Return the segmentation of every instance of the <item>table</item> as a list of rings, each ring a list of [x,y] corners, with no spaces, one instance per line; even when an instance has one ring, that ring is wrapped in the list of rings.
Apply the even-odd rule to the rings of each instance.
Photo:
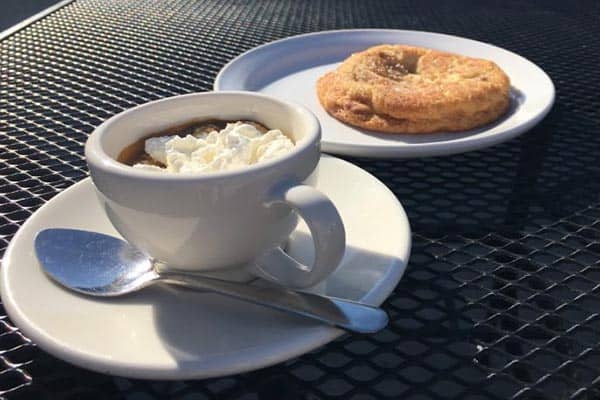
[[[63,3],[36,20],[4,34],[0,44],[0,249],[4,250],[19,226],[47,200],[87,175],[82,146],[88,134],[106,118],[126,108],[158,98],[211,89],[215,75],[225,63],[243,51],[272,40],[304,32],[342,28],[376,27],[437,31],[486,41],[523,55],[545,69],[557,86],[557,102],[544,122],[520,138],[489,149],[450,157],[407,160],[348,159],[377,176],[392,189],[407,210],[413,229],[413,253],[404,278],[384,306],[393,320],[387,329],[373,336],[347,335],[323,348],[282,364],[246,374],[202,381],[156,382],[116,378],[79,369],[48,355],[20,333],[0,308],[0,394],[8,398],[247,399],[497,399],[600,399],[600,117],[598,95],[600,88],[600,2],[488,1],[311,0],[305,1],[81,0]]]

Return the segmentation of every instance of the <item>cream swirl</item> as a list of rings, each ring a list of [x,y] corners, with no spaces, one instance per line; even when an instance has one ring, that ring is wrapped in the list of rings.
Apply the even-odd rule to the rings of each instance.
[[[214,130],[208,133],[202,133],[198,135],[153,137],[145,140],[145,150],[148,155],[165,166],[165,168],[139,163],[133,166],[139,168],[179,173],[187,173],[228,171],[242,168],[265,161],[281,157],[293,149],[294,143],[278,129],[270,130],[263,134],[253,125],[241,122],[230,123],[221,131]]]

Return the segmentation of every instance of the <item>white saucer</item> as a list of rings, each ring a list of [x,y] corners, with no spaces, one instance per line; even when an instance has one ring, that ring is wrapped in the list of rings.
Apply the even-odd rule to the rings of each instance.
[[[66,291],[49,280],[44,274],[34,254],[33,241],[38,230],[51,227],[69,227],[97,231],[119,237],[97,202],[92,182],[88,178],[59,194],[42,207],[23,225],[9,245],[3,260],[0,285],[3,303],[11,319],[23,332],[43,349],[56,356],[79,366],[108,374],[137,378],[160,379],[185,379],[213,377],[237,373],[271,365],[305,353],[338,337],[343,331],[298,317],[208,293],[200,293],[166,287],[152,287],[124,298],[98,299],[82,296]],[[379,305],[388,297],[402,276],[410,253],[410,229],[406,214],[394,195],[386,186],[362,169],[336,158],[324,156],[317,169],[316,186],[334,201],[346,226],[348,248],[340,267],[327,281],[316,289],[330,295]],[[305,226],[299,226],[290,239],[287,250],[293,256],[307,263],[312,256],[312,243]]]
[[[322,125],[322,149],[327,152],[357,156],[407,158],[455,154],[474,150],[501,143],[527,131],[539,122],[549,111],[554,101],[555,90],[552,82],[546,73],[533,63],[518,55],[493,45],[459,37],[427,32],[395,30],[363,29],[319,32],[291,37],[266,44],[253,49],[235,58],[220,71],[214,85],[214,90],[238,90],[257,91],[304,104],[316,114]],[[513,87],[511,108],[508,114],[500,120],[480,129],[459,133],[444,133],[424,135],[394,135],[373,133],[349,126],[330,116],[319,104],[315,87],[317,78],[331,70],[351,54],[375,45],[397,43],[427,47],[495,61],[509,76]]]

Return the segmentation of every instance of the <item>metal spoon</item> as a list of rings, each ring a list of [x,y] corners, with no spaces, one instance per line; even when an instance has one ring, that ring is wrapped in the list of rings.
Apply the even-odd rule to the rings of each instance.
[[[245,284],[235,283],[193,275],[159,270],[159,264],[120,239],[95,232],[70,229],[47,229],[39,232],[35,239],[35,248],[36,254],[45,272],[55,281],[67,288],[87,295],[108,297],[122,295],[139,290],[154,283],[161,282],[214,292],[226,296],[318,320],[351,331],[362,333],[371,333],[381,330],[387,325],[388,316],[382,309],[355,302],[276,287],[263,288]]]

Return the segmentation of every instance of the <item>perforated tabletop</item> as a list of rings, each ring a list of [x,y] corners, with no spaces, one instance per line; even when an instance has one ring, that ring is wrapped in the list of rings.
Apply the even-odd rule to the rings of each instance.
[[[378,177],[392,189],[407,210],[414,233],[414,247],[406,275],[384,306],[393,320],[385,331],[371,336],[349,335],[299,358],[255,372],[206,381],[164,382],[130,380],[89,372],[53,358],[24,337],[0,308],[0,394],[8,398],[61,399],[97,398],[252,399],[599,399],[600,395],[600,119],[598,95],[600,91],[600,7],[598,2],[478,1],[312,0],[308,1],[79,0],[68,4],[2,39],[0,51],[0,251],[4,249],[21,224],[48,199],[87,175],[82,146],[89,133],[106,118],[122,110],[157,98],[211,89],[217,71],[238,53],[272,40],[305,32],[341,28],[377,27],[434,31],[468,37],[498,45],[532,60],[549,74],[557,87],[557,104],[544,122],[521,138],[484,150],[456,156],[405,161],[349,159]]]

